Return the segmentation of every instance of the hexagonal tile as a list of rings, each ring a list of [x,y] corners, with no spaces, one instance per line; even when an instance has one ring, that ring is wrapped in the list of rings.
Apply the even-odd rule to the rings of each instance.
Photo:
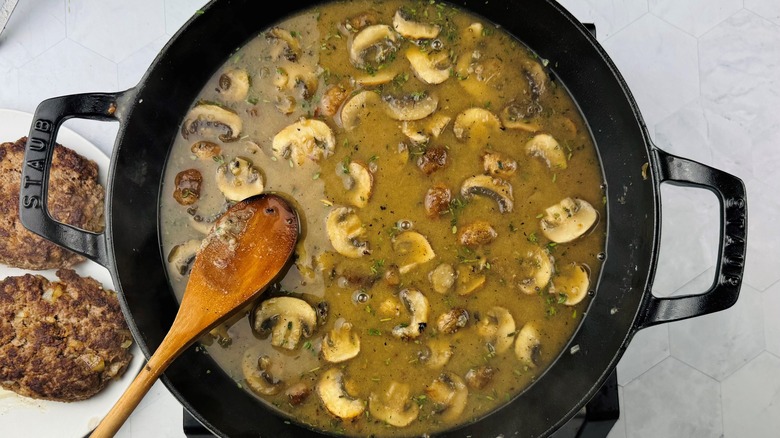
[[[764,332],[760,293],[751,287],[743,285],[738,300],[731,308],[715,313],[675,322],[669,324],[671,355],[720,381],[758,355],[764,348]]]
[[[751,136],[741,125],[718,114],[707,108],[697,99],[674,113],[655,127],[655,140],[657,145],[668,152],[698,161],[736,175],[743,179],[753,175],[753,155],[746,151],[751,151]]]
[[[165,30],[168,35],[173,35],[201,8],[209,1],[206,0],[165,0]]]
[[[713,379],[674,358],[670,357],[624,387],[623,393],[626,431],[626,435],[633,438],[682,437],[716,437],[721,435],[721,408],[720,385]]]
[[[663,184],[660,191],[662,208],[661,235],[656,273],[652,290],[656,296],[668,296],[715,264],[718,249],[719,207],[716,196],[706,190]]]
[[[640,17],[648,11],[646,0],[627,0],[623,1],[618,4],[609,0],[562,0],[558,2],[563,6],[579,20],[585,22],[596,24],[597,38],[601,40],[605,39]]]
[[[131,2],[69,2],[67,13],[67,30],[69,38],[116,62],[120,61],[165,33],[164,12],[164,7],[162,3],[156,0],[138,0]]]
[[[768,117],[772,117],[776,120],[763,125],[764,129],[757,128],[751,132],[752,146],[749,159],[752,161],[753,169],[753,176],[770,187],[780,187],[780,146],[780,118],[775,114],[767,114]],[[773,111],[765,111],[769,113]]]
[[[153,61],[168,41],[169,37],[165,35],[142,47],[143,48],[129,56],[117,65],[118,69],[118,83],[120,88],[124,89],[136,86],[148,69]]]
[[[0,58],[9,64],[17,67],[21,66],[65,38],[66,34],[65,26],[62,20],[62,14],[65,8],[63,0],[48,0],[37,2],[27,2],[23,1],[18,3],[0,39]]]
[[[639,331],[630,342],[626,350],[620,360],[617,366],[617,373],[619,384],[624,386],[632,381],[666,358],[670,355],[669,338],[668,325],[657,325]]]
[[[780,379],[766,377],[780,375],[780,359],[769,353],[765,352],[722,382],[723,406],[723,425],[725,437],[777,437],[780,426]]]
[[[776,355],[780,356],[780,318],[778,318],[778,309],[780,309],[780,281],[766,290],[762,292],[765,338],[766,349]]]
[[[780,215],[780,203],[777,198],[778,186],[771,186],[755,179],[745,181],[747,192],[748,229],[747,236],[747,251],[744,282],[758,290],[764,290],[780,279],[780,271],[777,264],[778,248],[780,248],[780,233],[778,233],[777,220]]]
[[[3,85],[0,88],[0,107],[14,109],[18,109],[20,105],[19,98],[18,75],[18,70],[10,65],[6,64],[6,61],[0,58],[0,81]]]
[[[777,24],[780,24],[780,3],[775,0],[744,0],[744,7]]]
[[[685,1],[669,0],[649,0],[650,12],[685,31],[695,36],[699,36],[742,8],[742,0],[689,0]],[[691,10],[695,9],[696,13],[690,14]]]
[[[696,39],[651,14],[647,14],[604,41],[603,45],[620,70],[637,102],[647,125],[653,126],[699,96],[697,52],[697,43]]]
[[[706,105],[725,118],[739,122],[752,131],[765,129],[764,122],[769,115],[765,114],[767,108],[780,107],[780,83],[776,79],[780,64],[780,27],[751,12],[742,10],[719,24],[699,39],[699,51],[701,86],[701,94]],[[755,125],[757,121],[762,123]]]

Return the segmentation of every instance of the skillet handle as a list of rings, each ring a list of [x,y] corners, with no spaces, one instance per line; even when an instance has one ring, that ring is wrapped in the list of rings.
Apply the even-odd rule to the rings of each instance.
[[[712,191],[718,198],[721,212],[720,233],[717,268],[713,284],[705,293],[665,298],[659,298],[647,293],[648,301],[643,307],[645,311],[638,316],[637,330],[657,324],[689,318],[723,310],[732,306],[738,298],[743,276],[746,251],[747,217],[747,206],[745,185],[739,178],[722,171],[691,160],[672,155],[659,149],[654,149],[656,168],[661,181],[677,185],[704,188]]]
[[[69,95],[51,98],[44,101],[37,107],[26,145],[24,163],[22,167],[19,206],[19,216],[24,227],[50,241],[84,256],[106,267],[108,263],[108,257],[105,233],[92,233],[57,221],[52,217],[47,208],[48,186],[54,148],[58,131],[61,125],[67,120],[74,117],[104,121],[118,121],[117,111],[118,102],[125,93],[94,93]]]

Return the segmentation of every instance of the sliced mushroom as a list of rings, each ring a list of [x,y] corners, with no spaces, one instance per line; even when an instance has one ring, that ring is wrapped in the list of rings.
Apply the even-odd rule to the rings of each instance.
[[[250,78],[246,70],[242,69],[230,69],[219,76],[217,92],[223,97],[229,101],[235,101],[233,102],[243,101],[247,98],[250,85]]]
[[[198,251],[201,245],[201,241],[193,239],[174,246],[169,253],[167,259],[170,269],[176,276],[181,277],[188,275]]]
[[[299,40],[288,30],[280,27],[272,27],[265,35],[267,40],[274,46],[270,52],[274,60],[284,59],[293,62],[297,61],[301,54],[301,48]]]
[[[533,133],[538,131],[543,127],[537,120],[543,110],[541,106],[535,99],[518,101],[516,100],[510,102],[504,107],[500,113],[500,117],[503,127],[510,129],[517,129]]]
[[[509,157],[497,152],[489,152],[487,151],[482,154],[483,168],[487,174],[503,178],[508,178],[515,174],[517,167],[517,162]]]
[[[469,320],[469,312],[465,309],[456,307],[440,315],[437,319],[437,327],[440,332],[447,334],[452,334],[456,332],[467,325]]]
[[[213,160],[221,154],[221,147],[215,143],[208,141],[197,141],[192,144],[190,150],[198,159],[203,160]]]
[[[460,244],[468,247],[473,248],[489,244],[495,240],[498,234],[489,222],[482,220],[477,220],[459,228],[458,240]]]
[[[495,368],[485,365],[484,365],[469,369],[465,376],[465,380],[469,387],[473,389],[480,390],[487,386],[494,376],[496,372]]]
[[[392,329],[392,334],[397,337],[406,340],[411,339],[415,339],[421,335],[427,325],[429,310],[429,303],[426,297],[419,291],[415,289],[405,289],[399,292],[399,297],[406,308],[411,315],[411,321],[407,324],[402,324],[397,326]]]
[[[189,205],[193,204],[199,200],[202,181],[202,174],[196,169],[187,169],[178,173],[175,177],[174,184],[175,186],[173,196],[176,201],[182,205]]]
[[[486,175],[476,175],[465,180],[461,187],[461,195],[468,199],[475,195],[485,196],[492,199],[496,202],[501,213],[511,212],[513,208],[513,197],[511,184],[501,178],[493,177]]]
[[[536,100],[545,92],[549,78],[543,66],[539,62],[529,60],[523,63],[522,70],[528,82],[532,98]]]
[[[293,406],[297,406],[303,403],[308,397],[311,392],[311,387],[307,384],[303,382],[299,382],[292,385],[285,390],[285,395],[287,395],[288,402]]]
[[[428,218],[437,218],[443,214],[448,212],[450,208],[450,204],[452,200],[452,195],[450,189],[443,184],[439,183],[428,189],[424,201],[424,205]]]
[[[540,364],[541,354],[541,336],[534,323],[529,322],[523,325],[516,337],[514,348],[516,356],[522,363],[530,368],[535,368]]]
[[[403,9],[398,9],[393,18],[393,28],[405,38],[418,40],[421,39],[431,39],[436,38],[441,30],[440,26],[435,24],[425,23],[412,20]]]
[[[554,137],[548,134],[537,134],[525,144],[525,150],[528,155],[538,157],[544,160],[550,169],[567,169],[567,160],[563,149]]]
[[[337,114],[342,105],[349,96],[351,90],[341,85],[334,84],[330,84],[323,93],[318,107],[319,113],[329,117]]]
[[[417,418],[419,411],[419,407],[410,396],[410,384],[392,381],[385,392],[381,394],[371,393],[369,397],[369,411],[373,417],[377,418],[395,427],[404,427],[408,425]]]
[[[360,219],[352,208],[340,206],[333,209],[328,215],[326,221],[326,230],[330,241],[334,248],[339,254],[352,258],[358,258],[371,253],[368,247],[368,242],[362,239],[365,232],[362,223]]]
[[[352,78],[354,85],[360,87],[376,87],[391,82],[400,74],[398,68],[384,68],[378,71],[371,71],[370,73],[358,76]]]
[[[272,142],[272,151],[276,157],[284,159],[290,158],[296,165],[302,166],[306,158],[316,162],[333,154],[335,147],[335,137],[330,127],[322,121],[314,119],[302,119],[286,127],[276,134]]]
[[[366,27],[356,34],[352,40],[349,48],[350,60],[355,67],[364,69],[367,65],[367,57],[372,56],[372,64],[380,64],[389,58],[398,48],[398,34],[389,25],[381,24],[374,24]]]
[[[262,193],[264,189],[264,184],[262,176],[257,168],[253,166],[251,162],[241,157],[235,157],[228,162],[224,163],[217,167],[216,172],[215,181],[218,188],[228,200],[236,201],[240,201],[252,196]]]
[[[376,92],[368,90],[362,90],[345,101],[339,113],[339,120],[341,125],[345,130],[350,131],[359,126],[364,117],[377,109],[382,102],[381,97]]]
[[[340,321],[323,337],[321,353],[324,360],[331,363],[338,363],[346,361],[355,357],[360,351],[360,339],[357,333],[353,331],[353,326],[350,322]]]
[[[435,258],[435,253],[426,237],[415,231],[405,231],[392,238],[392,246],[397,258],[397,262],[400,274],[404,274],[421,264],[427,262]]]
[[[433,271],[430,272],[428,277],[434,289],[437,293],[443,294],[449,291],[455,283],[456,275],[454,268],[450,264],[442,263],[436,267]]]
[[[501,354],[511,347],[514,340],[514,336],[516,328],[515,322],[510,312],[506,308],[498,306],[494,306],[488,312],[487,311],[477,323],[477,331],[486,341],[497,354]]]
[[[254,311],[252,327],[259,335],[267,336],[270,332],[272,345],[289,350],[295,349],[302,337],[307,338],[312,335],[317,323],[317,316],[315,310],[304,300],[292,297],[281,296],[267,299]]]
[[[489,110],[478,107],[472,107],[463,111],[456,116],[453,126],[453,131],[457,139],[467,142],[472,145],[486,145],[491,134],[501,129],[501,122],[499,118]]]
[[[457,266],[457,277],[455,290],[458,295],[463,296],[468,295],[484,286],[486,279],[481,267],[477,265],[466,264],[462,264]]]
[[[442,83],[448,79],[451,75],[451,65],[449,53],[442,51],[437,51],[423,52],[418,46],[412,46],[406,51],[405,55],[411,66],[412,70],[417,78],[424,83],[433,85]]]
[[[539,292],[545,288],[551,279],[553,270],[553,263],[552,258],[548,252],[540,247],[535,246],[526,252],[525,256],[520,259],[520,269],[515,282],[519,290],[525,294],[534,294]]]
[[[232,142],[239,138],[242,127],[242,120],[239,115],[232,111],[215,104],[200,103],[190,110],[183,123],[181,132],[184,139],[188,139],[190,135],[197,135],[203,137],[215,137],[224,142]]]
[[[364,401],[353,397],[344,389],[344,376],[342,371],[337,368],[330,368],[321,377],[316,386],[317,393],[326,409],[333,415],[344,420],[348,420],[356,417],[362,414],[365,409],[365,405]]]
[[[255,360],[253,354],[246,354],[242,362],[242,370],[245,382],[252,391],[260,395],[274,395],[279,393],[282,389],[284,385],[282,381],[275,378],[269,372],[271,362],[269,356],[262,356]]]
[[[589,271],[584,265],[573,263],[561,268],[556,274],[551,283],[549,294],[560,295],[564,295],[566,299],[563,304],[571,306],[577,304],[582,301],[587,294],[590,285],[589,278]]]
[[[350,203],[355,206],[361,208],[366,206],[373,192],[373,175],[369,170],[365,164],[353,161],[347,167],[348,175],[351,181],[351,187],[347,190],[346,195]]]
[[[468,397],[468,389],[462,379],[454,373],[448,372],[444,372],[431,384],[425,390],[428,398],[434,403],[435,409],[435,413],[441,415],[441,420],[446,423],[452,422],[458,419],[463,412],[465,408]]]
[[[453,355],[453,348],[449,341],[444,339],[431,339],[423,351],[418,356],[421,362],[425,364],[428,368],[435,369],[441,369],[446,365]]]
[[[428,118],[418,121],[404,121],[401,126],[401,130],[409,139],[418,144],[426,144],[433,138],[438,138],[444,130],[451,120],[451,117],[440,113],[434,113]]]
[[[411,121],[423,119],[434,113],[438,107],[438,97],[425,92],[408,94],[400,97],[390,95],[382,96],[385,103],[385,110],[389,117],[395,120],[404,121]]]
[[[557,243],[564,243],[569,242],[581,236],[591,229],[598,219],[598,214],[591,204],[582,199],[567,197],[562,200],[557,204],[551,206],[546,209],[544,217],[540,220],[540,224],[542,232],[547,238]]]

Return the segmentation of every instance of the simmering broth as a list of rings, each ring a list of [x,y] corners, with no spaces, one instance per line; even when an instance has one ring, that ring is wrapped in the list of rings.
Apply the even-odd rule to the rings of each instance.
[[[203,347],[237,383],[272,407],[313,428],[350,435],[413,436],[445,430],[483,416],[518,395],[555,360],[580,323],[599,272],[605,239],[605,209],[600,164],[586,125],[565,88],[552,77],[547,62],[495,25],[447,3],[349,0],[326,4],[296,15],[260,33],[234,53],[203,88],[182,125],[167,162],[161,209],[162,250],[169,255],[169,277],[176,296],[183,294],[189,265],[211,223],[230,203],[265,191],[279,193],[294,203],[302,220],[303,231],[291,270],[253,306],[205,339]]]

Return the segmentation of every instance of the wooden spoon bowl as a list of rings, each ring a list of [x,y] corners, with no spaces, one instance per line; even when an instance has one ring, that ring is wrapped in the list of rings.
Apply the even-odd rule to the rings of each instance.
[[[291,206],[281,196],[270,194],[262,194],[236,203],[221,216],[203,242],[197,254],[175,319],[169,331],[157,349],[124,393],[90,436],[95,438],[113,436],[119,429],[165,369],[187,348],[212,329],[232,316],[261,294],[265,288],[277,278],[287,265],[295,248],[300,232],[299,218]]]

